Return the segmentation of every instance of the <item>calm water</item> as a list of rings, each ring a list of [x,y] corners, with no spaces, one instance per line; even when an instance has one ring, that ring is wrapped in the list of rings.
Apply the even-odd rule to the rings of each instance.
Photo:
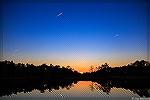
[[[140,88],[139,90],[135,89],[129,89],[119,88],[107,86],[101,86],[103,85],[96,83],[98,82],[86,81],[78,81],[78,82],[67,85],[61,86],[54,86],[50,88],[46,88],[51,86],[48,86],[48,84],[43,84],[43,89],[41,88],[36,89],[38,88],[31,89],[30,91],[24,90],[26,89],[19,90],[15,92],[13,90],[13,93],[7,96],[8,95],[4,95],[0,97],[0,99],[13,99],[28,98],[37,97],[42,98],[40,97],[45,98],[54,97],[59,98],[82,97],[130,97],[128,98],[136,97],[140,98],[139,92],[140,94]],[[150,89],[146,89],[147,93],[150,94]]]

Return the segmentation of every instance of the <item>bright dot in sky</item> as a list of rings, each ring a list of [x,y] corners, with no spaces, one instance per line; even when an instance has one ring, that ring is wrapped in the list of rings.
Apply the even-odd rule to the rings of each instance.
[[[63,12],[62,12],[58,14],[57,17],[63,15]]]

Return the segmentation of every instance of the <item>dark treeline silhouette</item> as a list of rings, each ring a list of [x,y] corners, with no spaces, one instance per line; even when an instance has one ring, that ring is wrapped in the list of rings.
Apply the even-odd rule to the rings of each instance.
[[[98,79],[96,78],[104,79],[102,78],[107,79],[105,78],[109,79],[124,78],[122,79],[129,78],[148,78],[149,80],[150,76],[150,63],[147,61],[142,60],[140,61],[136,61],[133,63],[129,64],[126,66],[117,67],[111,68],[107,63],[103,64],[100,66],[96,67],[96,71],[87,72],[82,75],[85,80],[89,78],[90,80],[93,79]]]
[[[49,78],[59,79],[72,78],[76,78],[85,80],[89,78],[89,79],[106,78],[150,78],[150,63],[147,61],[142,60],[140,61],[136,61],[133,63],[129,64],[126,66],[117,67],[111,68],[107,63],[103,64],[100,66],[96,67],[96,71],[92,71],[94,70],[94,67],[91,67],[91,72],[87,72],[82,74],[73,69],[69,66],[65,67],[57,65],[53,66],[55,65],[50,64],[49,66],[45,64],[44,64],[37,66],[36,66],[32,64],[26,64],[20,63],[16,64],[12,62],[14,61],[0,61],[0,78],[38,78],[44,79],[45,78],[51,79]]]
[[[58,65],[55,65],[55,66],[51,64],[49,66],[45,64],[44,64],[37,66],[36,66],[32,64],[26,64],[20,63],[16,64],[12,61],[1,61],[0,64],[0,83],[1,81],[0,90],[0,96],[10,95],[12,94],[16,94],[20,92],[30,92],[36,89],[42,92],[47,89],[50,91],[53,89],[58,90],[61,88],[71,89],[70,88],[74,85],[72,84],[77,82],[77,78],[81,75],[80,74],[69,66],[65,67],[62,67]]]
[[[12,61],[0,61],[0,79],[1,83],[0,88],[0,96],[15,94],[19,92],[30,92],[35,89],[39,90],[43,93],[46,88],[50,91],[53,89],[67,88],[67,89],[71,88],[72,85],[73,87],[73,83],[77,83],[77,81],[91,81],[96,82],[97,89],[99,89],[103,90],[103,92],[109,93],[112,87],[120,88],[129,89],[137,94],[142,97],[144,96],[146,97],[150,97],[150,85],[149,87],[150,81],[150,63],[146,61],[142,60],[140,61],[136,61],[133,63],[120,67],[116,67],[112,68],[106,63],[100,66],[96,67],[96,69],[95,70],[93,66],[90,67],[91,72],[87,72],[82,74],[76,71],[69,66],[65,67],[57,65],[53,66],[55,65],[50,64],[49,66],[45,64],[40,65],[36,66],[32,64],[24,64],[20,63],[16,64]]]
[[[12,62],[14,61],[1,61],[0,64],[1,68],[0,66],[0,78],[34,78],[43,79],[48,78],[48,79],[52,78],[53,79],[58,79],[56,80],[60,79],[69,78],[74,78],[79,77],[80,73],[79,73],[73,69],[69,66],[65,67],[62,67],[58,65],[53,66],[55,65],[50,64],[50,66],[49,66],[45,64],[41,64],[43,65],[36,66],[32,64],[27,64],[29,63],[25,64],[21,63],[16,64]]]

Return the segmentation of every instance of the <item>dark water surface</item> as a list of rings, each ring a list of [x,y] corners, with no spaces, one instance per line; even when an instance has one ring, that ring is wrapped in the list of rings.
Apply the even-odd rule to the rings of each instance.
[[[49,99],[51,98],[56,99],[61,98],[59,99],[74,98],[98,98],[96,99],[101,98],[107,99],[110,98],[127,98],[131,100],[134,98],[149,98],[150,96],[150,87],[147,82],[143,83],[142,81],[132,81],[134,80],[128,81],[121,81],[123,80],[115,81],[107,80],[99,81],[93,82],[95,81],[77,81],[73,80],[61,81],[45,81],[29,80],[28,81],[24,80],[18,80],[18,78],[16,83],[16,80],[5,81],[1,82],[3,83],[0,88],[0,98],[1,100],[5,100],[14,99],[14,100],[19,99],[36,99]]]

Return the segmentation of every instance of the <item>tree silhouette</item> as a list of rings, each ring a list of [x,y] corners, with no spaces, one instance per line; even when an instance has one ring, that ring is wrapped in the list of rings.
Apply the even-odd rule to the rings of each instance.
[[[98,88],[109,94],[110,89],[113,87],[121,87],[127,89],[129,89],[137,93],[141,96],[146,96],[146,97],[150,96],[149,91],[150,77],[150,63],[147,61],[142,60],[140,61],[136,61],[133,63],[129,64],[125,66],[111,68],[107,63],[103,64],[100,66],[96,67],[97,69],[98,70],[94,71],[94,66],[90,66],[90,72],[86,72],[82,74],[75,70],[69,66],[66,67],[58,65],[51,65],[53,64],[48,65],[44,64],[36,66],[32,64],[26,64],[20,63],[16,64],[12,61],[8,61],[6,60],[4,61],[0,61],[0,80],[2,84],[1,86],[0,84],[0,95],[4,95],[15,94],[22,91],[26,92],[30,92],[35,88],[41,91],[41,92],[45,92],[43,91],[48,88],[50,92],[53,89],[57,89],[57,91],[60,87],[64,88],[69,89],[72,87],[72,83],[77,83],[77,81],[91,81],[96,82],[101,85],[101,87],[97,85],[97,90]]]
[[[89,72],[90,70],[90,72],[94,72],[94,66],[90,66]]]

